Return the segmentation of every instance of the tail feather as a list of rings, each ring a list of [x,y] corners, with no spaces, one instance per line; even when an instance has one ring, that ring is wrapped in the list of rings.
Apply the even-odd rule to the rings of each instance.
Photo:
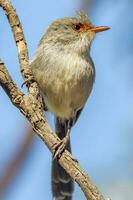
[[[72,200],[72,193],[74,188],[74,184],[71,178],[67,173],[59,164],[56,159],[52,161],[52,190],[53,196],[55,199],[56,200]],[[65,123],[61,123],[61,122],[57,117],[56,122],[56,132],[58,136],[62,139],[65,137],[66,133],[66,125]],[[70,152],[71,152],[71,150],[70,141],[67,145],[66,149]]]

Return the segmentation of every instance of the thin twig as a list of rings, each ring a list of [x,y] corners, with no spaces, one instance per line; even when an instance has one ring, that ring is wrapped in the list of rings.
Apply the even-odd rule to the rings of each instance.
[[[0,62],[0,83],[10,98],[14,105],[18,107],[18,108],[30,122],[34,131],[37,132],[38,136],[43,140],[51,152],[54,153],[52,146],[61,140],[54,134],[47,121],[43,113],[43,108],[40,96],[39,95],[39,89],[36,82],[28,82],[29,95],[23,94],[17,87],[13,81],[5,67],[3,62]],[[27,46],[25,41],[23,32],[22,27],[15,10],[12,6],[9,0],[0,0],[0,5],[5,11],[9,21],[11,27],[14,34],[15,41],[18,48],[19,58],[21,70],[25,81],[32,80],[33,76],[29,64],[28,53]],[[66,149],[62,154],[59,160],[60,165],[64,168],[67,172],[79,185],[83,191],[87,199],[92,200],[104,200],[104,198],[90,179],[81,168],[79,164],[75,160],[69,152]]]

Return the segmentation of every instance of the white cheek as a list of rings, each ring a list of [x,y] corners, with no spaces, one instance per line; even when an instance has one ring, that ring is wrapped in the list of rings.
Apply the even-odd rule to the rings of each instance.
[[[89,43],[91,43],[91,42],[95,37],[96,34],[93,32],[88,32],[87,34],[86,32],[86,37]]]
[[[94,32],[90,34],[91,41],[92,40],[95,38],[96,34],[96,32],[95,34]]]

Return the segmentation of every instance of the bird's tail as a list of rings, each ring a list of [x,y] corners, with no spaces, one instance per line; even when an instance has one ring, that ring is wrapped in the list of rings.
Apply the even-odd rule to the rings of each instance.
[[[52,190],[53,196],[55,200],[72,200],[72,193],[74,188],[74,184],[71,178],[62,167],[61,167],[56,159],[55,158],[52,162]],[[57,117],[56,119],[56,132],[59,138],[62,139],[66,136],[66,124],[61,122]],[[71,152],[70,141],[69,141],[66,148],[69,152]]]

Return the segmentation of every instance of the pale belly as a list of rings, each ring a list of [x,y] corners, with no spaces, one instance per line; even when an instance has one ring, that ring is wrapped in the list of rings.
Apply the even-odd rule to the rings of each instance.
[[[85,59],[81,57],[77,54],[74,54],[73,51],[71,55],[71,53],[64,54],[64,53],[58,55],[58,59],[54,57],[53,58],[54,53],[51,55],[48,63],[44,60],[45,56],[36,63],[36,59],[32,64],[32,67],[34,75],[38,83],[40,88],[46,105],[49,111],[53,113],[54,115],[64,119],[67,119],[75,117],[76,112],[84,106],[91,92],[95,76],[95,72],[93,64],[91,60],[92,59]]]
[[[54,114],[56,116],[66,119],[73,118],[78,110],[82,108],[85,104],[91,92],[94,80],[93,73],[88,72],[90,73],[86,73],[78,77],[76,76],[68,79],[65,77],[60,78],[56,77],[56,73],[55,75],[56,79],[45,87],[45,95],[43,95],[45,103],[48,108],[48,110]]]

